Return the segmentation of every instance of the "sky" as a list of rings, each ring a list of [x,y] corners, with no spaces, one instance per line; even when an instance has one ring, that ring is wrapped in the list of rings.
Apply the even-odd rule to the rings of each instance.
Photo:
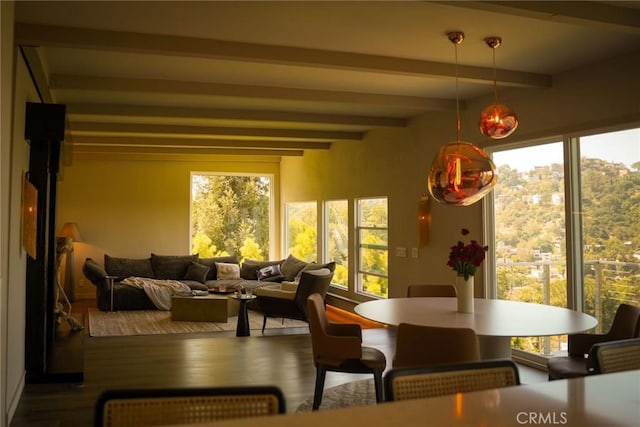
[[[581,137],[581,157],[596,158],[624,164],[629,167],[636,162],[640,162],[640,128],[591,136]],[[555,163],[563,163],[563,154],[562,143],[558,142],[502,152],[493,152],[493,159],[497,167],[506,163],[522,172],[530,170],[537,166],[543,166]]]

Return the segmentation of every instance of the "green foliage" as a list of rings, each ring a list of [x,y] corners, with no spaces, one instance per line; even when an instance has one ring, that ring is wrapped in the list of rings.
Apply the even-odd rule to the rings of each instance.
[[[499,298],[567,306],[565,213],[563,167],[555,164],[538,168],[526,173],[521,173],[506,166],[499,166],[500,181],[495,190],[496,206],[495,210],[496,222],[497,293]],[[619,304],[625,302],[638,305],[640,292],[640,261],[633,256],[640,248],[640,162],[636,162],[630,170],[621,164],[597,159],[581,159],[581,212],[585,267],[583,288],[585,311],[599,318],[599,332],[606,332]],[[513,339],[521,348],[539,350],[543,342],[536,338]],[[553,348],[560,349],[560,340],[554,336],[551,341]],[[545,291],[549,299],[544,301]]]
[[[258,246],[260,253],[269,254],[269,179],[265,177],[248,176],[192,175],[192,184],[191,231],[194,253],[197,241],[199,249],[207,250],[206,246],[212,246],[220,252],[241,256],[240,249],[250,237]],[[201,248],[200,235],[210,238],[211,243]]]
[[[208,258],[210,257],[225,256],[229,254],[225,251],[218,251],[216,246],[212,244],[211,240],[206,234],[198,233],[193,237],[192,242],[192,254],[198,254],[202,258]]]
[[[265,260],[264,256],[259,246],[252,237],[247,237],[244,242],[242,247],[240,249],[240,256],[241,256],[240,260],[241,262],[247,259],[250,259],[260,261]]]
[[[287,205],[287,216],[288,220],[287,229],[288,245],[289,253],[298,258],[308,262],[317,261],[317,206],[316,202],[301,202],[299,203],[291,203]]]

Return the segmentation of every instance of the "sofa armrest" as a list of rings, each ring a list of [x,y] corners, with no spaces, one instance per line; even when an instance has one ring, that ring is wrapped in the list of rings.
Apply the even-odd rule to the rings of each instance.
[[[107,274],[104,268],[100,265],[90,258],[86,258],[82,271],[86,278],[93,284],[98,288],[103,287],[108,287]]]
[[[284,281],[286,282],[282,282],[280,288],[281,289],[284,291],[289,291],[296,292],[298,287],[298,282],[292,282]]]

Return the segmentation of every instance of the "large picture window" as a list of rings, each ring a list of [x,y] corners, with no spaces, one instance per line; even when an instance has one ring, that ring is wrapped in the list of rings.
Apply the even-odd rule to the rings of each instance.
[[[228,175],[209,173],[195,173],[191,173],[191,250],[194,254],[198,253],[202,257],[211,257],[225,255],[236,255],[240,260],[247,259],[263,260],[270,259],[270,237],[272,233],[272,180],[270,176],[243,175]]]
[[[318,260],[317,255],[317,201],[309,202],[293,202],[285,204],[285,252],[307,262],[314,262]]]
[[[387,197],[381,198],[369,198],[356,200],[357,223],[356,228],[358,265],[357,284],[357,291],[370,295],[384,298],[388,297],[388,210]]]
[[[493,292],[497,298],[539,303],[574,308],[595,316],[599,322],[597,331],[606,332],[620,303],[640,304],[640,128],[624,131],[569,138],[562,141],[496,150],[492,154],[501,177],[491,197],[488,211],[494,237],[495,276]],[[556,337],[514,339],[513,346],[534,353],[549,355],[566,350],[566,336]]]

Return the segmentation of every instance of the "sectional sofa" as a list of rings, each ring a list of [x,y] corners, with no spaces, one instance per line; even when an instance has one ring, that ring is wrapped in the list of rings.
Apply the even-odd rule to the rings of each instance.
[[[97,307],[101,310],[111,310],[111,291],[108,276],[113,277],[113,310],[135,310],[158,309],[144,290],[121,283],[127,278],[131,277],[178,281],[186,284],[191,291],[205,292],[223,287],[230,289],[244,288],[252,290],[273,282],[296,281],[302,271],[328,267],[333,271],[335,263],[324,264],[308,263],[290,255],[286,259],[275,261],[267,261],[245,260],[241,263],[233,256],[202,258],[197,255],[160,255],[152,253],[150,257],[141,259],[115,257],[105,254],[103,265],[90,258],[86,258],[82,271],[89,281],[96,286]]]

